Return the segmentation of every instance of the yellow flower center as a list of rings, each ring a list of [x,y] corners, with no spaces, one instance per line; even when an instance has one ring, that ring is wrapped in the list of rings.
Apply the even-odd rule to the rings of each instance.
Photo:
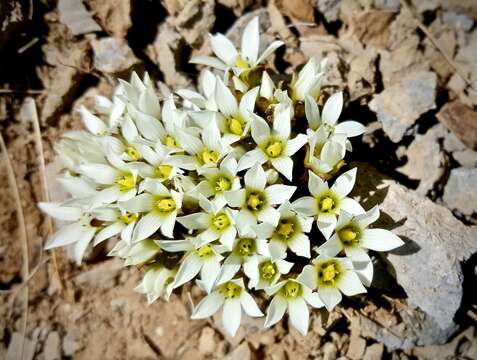
[[[359,237],[360,233],[358,229],[352,226],[348,226],[338,231],[338,235],[344,246],[351,246],[359,243]]]
[[[224,296],[225,298],[230,299],[240,296],[242,289],[241,287],[233,282],[230,281],[226,283],[222,285],[221,284],[220,290]]]
[[[342,271],[340,264],[335,261],[328,261],[317,265],[317,270],[319,286],[334,286],[339,279],[341,275]]]
[[[197,250],[199,257],[207,257],[213,255],[213,251],[210,245],[205,245],[201,247]]]
[[[337,274],[337,272],[334,264],[330,264],[323,269],[323,280],[327,282],[332,281],[334,280]]]
[[[263,195],[253,192],[254,193],[250,193],[246,201],[246,205],[249,210],[252,211],[258,211],[262,208],[264,204],[264,200]]]
[[[125,174],[121,176],[116,180],[116,183],[119,187],[120,191],[125,192],[135,188],[136,184],[136,181],[132,174]]]
[[[172,166],[168,165],[160,165],[155,168],[154,173],[155,177],[159,178],[160,179],[165,179],[169,178],[170,175],[172,170]]]
[[[270,261],[266,261],[262,263],[261,263],[259,267],[260,276],[264,279],[266,280],[270,280],[274,277],[277,272],[277,269],[275,264],[274,264]]]
[[[243,131],[243,127],[242,123],[239,119],[235,118],[231,118],[228,122],[229,130],[232,134],[238,135],[242,135]]]
[[[126,212],[120,217],[121,222],[126,223],[124,224],[129,224],[137,220],[138,218],[138,214]]]
[[[159,199],[156,204],[158,210],[162,213],[168,213],[174,211],[176,208],[176,204],[173,198],[171,197],[167,197],[165,198]]]
[[[202,164],[217,163],[219,156],[218,152],[213,150],[204,150],[196,155],[200,163]]]
[[[294,223],[287,221],[284,221],[280,222],[277,228],[276,233],[278,234],[285,239],[288,239],[294,232]]]
[[[245,238],[240,240],[236,247],[237,250],[240,255],[244,256],[248,256],[255,252],[255,241],[249,238]]]
[[[127,147],[126,151],[128,155],[132,160],[136,161],[140,159],[142,157],[139,151],[133,147],[132,146],[128,146],[130,147]]]
[[[274,158],[275,158],[281,155],[283,151],[283,145],[281,141],[272,141],[266,146],[265,150],[268,156]]]
[[[179,148],[175,140],[172,136],[169,135],[168,134],[164,140],[164,145],[169,146],[167,147],[172,147]]]
[[[302,291],[301,285],[298,283],[294,281],[289,281],[283,286],[282,291],[284,296],[288,298],[296,298],[300,296]]]
[[[239,55],[238,55],[235,62],[235,65],[240,68],[244,69],[248,69],[249,67],[249,66],[248,62]]]
[[[212,221],[212,224],[214,228],[214,230],[219,231],[219,232],[224,230],[230,225],[230,221],[228,217],[225,213],[223,213],[215,216]]]
[[[223,176],[220,176],[216,178],[214,182],[214,188],[217,193],[221,193],[225,191],[230,190],[231,186],[231,182],[227,177]]]
[[[337,206],[337,202],[335,198],[329,194],[327,194],[317,199],[319,200],[318,201],[318,208],[320,212],[325,213],[333,213],[335,210]]]

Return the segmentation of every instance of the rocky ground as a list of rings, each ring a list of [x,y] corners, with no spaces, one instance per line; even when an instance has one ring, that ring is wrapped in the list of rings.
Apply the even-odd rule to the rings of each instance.
[[[6,143],[16,179],[25,227],[15,205],[15,192],[4,156],[0,164],[0,358],[13,359],[77,359],[328,359],[477,359],[477,301],[473,287],[476,282],[477,216],[477,2],[470,0],[317,0],[273,0],[256,2],[249,0],[84,0],[34,1],[12,0],[0,3],[0,129]],[[219,321],[191,321],[187,291],[173,295],[170,302],[158,301],[148,307],[145,298],[132,290],[140,279],[140,269],[123,268],[121,262],[105,257],[109,244],[90,253],[80,268],[69,262],[67,253],[56,251],[56,268],[52,253],[44,253],[41,247],[51,230],[51,222],[39,213],[35,204],[47,196],[58,200],[64,196],[53,179],[61,167],[51,147],[64,130],[81,127],[77,110],[80,104],[90,104],[92,94],[110,94],[117,77],[128,77],[132,69],[150,72],[164,96],[178,87],[195,87],[200,69],[187,63],[189,56],[211,52],[206,33],[221,31],[236,39],[247,20],[258,13],[267,42],[277,35],[287,42],[287,47],[278,51],[272,63],[277,70],[288,74],[312,57],[328,57],[329,72],[323,84],[326,92],[345,90],[347,109],[342,118],[352,118],[367,125],[367,134],[355,142],[351,160],[359,165],[357,186],[353,194],[368,208],[377,203],[382,205],[381,225],[398,233],[407,245],[384,257],[375,256],[376,276],[369,294],[345,300],[331,315],[314,312],[308,337],[302,337],[284,321],[270,330],[261,330],[262,320],[247,319],[235,339],[224,334]],[[31,101],[39,108],[40,142]],[[200,295],[192,288],[192,296],[196,301]],[[24,266],[26,252],[29,256],[28,269]],[[22,241],[25,231],[28,246]]]

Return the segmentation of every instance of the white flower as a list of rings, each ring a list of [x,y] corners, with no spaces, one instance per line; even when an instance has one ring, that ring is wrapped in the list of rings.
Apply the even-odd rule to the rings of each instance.
[[[304,336],[307,334],[309,325],[309,312],[307,303],[316,309],[324,306],[318,295],[314,293],[302,282],[298,279],[290,279],[280,282],[265,290],[268,295],[275,295],[269,305],[264,326],[269,328],[281,320],[287,308],[291,324]]]
[[[346,148],[346,134],[336,134],[330,138],[324,126],[320,126],[318,130],[315,132],[310,133],[309,143],[309,147],[306,160],[307,166],[313,170],[317,174],[326,174],[334,170],[337,170],[345,156]]]
[[[84,131],[75,131],[66,133],[61,141],[55,144],[55,150],[59,156],[64,165],[71,171],[78,172],[79,165],[85,163],[107,163],[103,150],[98,138]]]
[[[353,267],[351,260],[347,258],[332,258],[321,255],[313,261],[313,265],[306,265],[297,279],[312,289],[316,289],[319,296],[325,305],[326,309],[330,311],[341,301],[342,297],[341,293],[351,296],[367,292],[360,280]]]
[[[321,84],[326,64],[326,58],[319,63],[317,63],[315,59],[311,58],[299,73],[292,80],[290,86],[292,90],[292,97],[293,101],[305,101],[306,96],[310,96],[315,99],[319,97],[320,92]]]
[[[183,149],[186,151],[187,155],[177,155],[171,156],[171,162],[178,167],[189,170],[196,170],[200,175],[205,168],[217,167],[218,162],[231,151],[229,145],[221,135],[215,119],[206,124],[202,130],[200,137],[190,134],[185,131],[177,131],[177,137]]]
[[[118,234],[121,234],[121,240],[131,244],[132,237],[132,233],[136,224],[139,214],[135,213],[130,213],[126,211],[111,207],[112,208],[98,208],[93,210],[94,218],[103,222],[102,228],[95,237],[94,246]]]
[[[159,297],[163,296],[168,301],[173,289],[173,281],[177,271],[169,269],[162,264],[158,263],[155,263],[147,266],[145,273],[141,282],[134,290],[139,293],[146,294],[149,305],[150,304],[157,300]]]
[[[223,258],[220,254],[223,250],[219,245],[208,244],[198,247],[195,241],[189,239],[184,240],[160,240],[156,242],[163,250],[170,252],[186,252],[183,257],[175,278],[173,288],[176,288],[195,278],[200,273],[201,279],[196,281],[206,292],[210,292],[221,270],[221,262]]]
[[[217,105],[215,101],[215,87],[216,77],[207,69],[202,72],[199,80],[199,84],[202,94],[192,90],[188,89],[180,89],[175,92],[184,99],[192,104],[191,108],[194,110],[204,109],[213,111],[217,111]]]
[[[233,337],[240,326],[241,319],[242,307],[246,314],[252,317],[261,317],[263,314],[250,294],[245,289],[242,279],[236,279],[218,286],[215,290],[204,298],[199,303],[194,309],[191,318],[194,319],[203,319],[211,316],[217,312],[221,306],[223,306],[222,319],[225,330]]]
[[[242,35],[241,50],[239,53],[230,40],[222,34],[210,35],[211,46],[213,51],[218,58],[207,56],[198,56],[191,59],[191,63],[207,65],[221,70],[225,70],[232,68],[236,75],[240,75],[242,72],[251,70],[261,63],[279,47],[285,44],[281,41],[274,41],[266,48],[260,56],[258,56],[260,44],[259,23],[258,17],[254,17],[246,26]]]
[[[273,205],[281,204],[290,199],[297,187],[277,184],[266,187],[266,175],[261,165],[256,164],[244,174],[245,188],[226,193],[225,197],[229,206],[241,208],[237,216],[236,221],[239,229],[246,233],[249,228],[256,225],[257,221],[266,222],[274,225],[278,224],[280,214],[277,209],[273,208]]]
[[[239,160],[238,171],[250,168],[256,163],[263,164],[269,161],[273,167],[291,181],[292,179],[293,162],[291,156],[297,152],[307,141],[307,137],[303,134],[298,134],[294,139],[289,139],[291,130],[290,117],[289,108],[277,107],[274,113],[273,130],[271,130],[266,121],[255,114],[251,130],[253,139],[257,145],[257,148],[248,152]]]
[[[143,158],[147,162],[134,162],[129,164],[129,166],[137,170],[140,176],[144,178],[153,178],[162,181],[171,180],[178,174],[183,172],[178,167],[173,165],[171,153],[171,149],[159,143],[157,143],[153,150],[149,146],[145,146],[141,149]]]
[[[38,205],[41,210],[54,218],[64,221],[69,221],[74,222],[60,228],[48,241],[45,246],[45,249],[51,249],[62,246],[74,244],[73,252],[75,261],[80,264],[87,247],[95,235],[98,229],[97,227],[91,225],[91,221],[93,218],[90,213],[84,211],[80,208],[77,207],[63,206],[59,203],[51,202],[40,202]]]
[[[220,112],[209,112],[205,111],[191,112],[190,116],[205,129],[205,125],[212,121],[217,121],[219,129],[224,135],[224,141],[229,144],[236,142],[246,135],[249,130],[252,119],[252,115],[255,105],[255,103],[259,88],[255,87],[244,94],[239,103],[228,87],[217,77],[215,89],[215,101]]]
[[[182,205],[182,195],[176,191],[167,189],[159,180],[147,179],[140,185],[146,192],[139,195],[125,202],[119,204],[120,208],[133,213],[148,213],[142,215],[135,228],[133,234],[133,242],[139,241],[148,237],[160,229],[163,235],[172,238],[177,214]]]
[[[270,239],[269,246],[270,255],[273,260],[284,258],[288,248],[297,255],[309,258],[311,256],[310,251],[310,241],[306,233],[310,232],[313,222],[313,218],[304,217],[299,215],[291,209],[291,204],[287,201],[278,208],[280,215],[280,219],[276,227],[266,223],[259,224],[255,229],[257,235],[263,238]]]
[[[337,134],[345,134],[347,138],[358,136],[364,133],[366,129],[361,123],[354,121],[347,121],[337,124],[338,119],[341,113],[343,106],[343,94],[341,91],[330,96],[324,105],[321,117],[321,124],[325,126],[325,128],[330,135]],[[318,122],[316,118],[316,109],[313,113],[314,119],[309,119],[314,125]],[[309,98],[307,100],[310,109],[312,108],[314,100]]]
[[[368,225],[376,221],[379,217],[379,208],[375,206],[364,214],[352,215],[344,211],[340,213],[336,227],[335,232],[331,238],[316,250],[321,254],[332,257],[344,250],[347,257],[351,258],[355,266],[360,265],[361,271],[357,271],[365,285],[369,286],[372,280],[373,270],[372,264],[368,265],[371,261],[366,250],[369,249],[377,251],[389,251],[403,245],[403,241],[397,236],[388,230],[380,229],[367,229]]]
[[[200,230],[200,233],[197,235],[196,246],[200,247],[218,239],[228,250],[232,249],[234,239],[237,233],[235,226],[235,213],[237,212],[223,206],[225,204],[218,204],[214,201],[212,202],[200,195],[199,204],[204,211],[191,214],[177,218],[177,221],[190,230]]]
[[[256,256],[257,261],[252,261],[246,262],[243,266],[244,272],[247,276],[249,278],[248,287],[252,289],[253,288],[257,290],[268,288],[276,283],[280,278],[282,274],[287,274],[293,266],[294,264],[281,258],[273,260],[265,256]]]
[[[219,284],[226,282],[233,278],[242,266],[256,267],[258,263],[258,255],[269,256],[268,247],[268,242],[264,239],[258,239],[254,234],[250,233],[242,233],[234,240],[231,253],[228,255],[223,264],[221,272],[216,283]]]
[[[230,191],[238,190],[241,186],[239,177],[237,175],[237,160],[229,153],[220,163],[219,168],[207,168],[202,170],[202,175],[207,179],[202,181],[195,187],[189,191],[189,195],[197,198],[201,195],[208,197],[214,196],[214,201],[218,206],[222,206],[226,204],[225,195]]]
[[[125,256],[122,257],[125,259],[125,266],[139,265],[144,264],[150,261],[155,257],[161,252],[161,248],[157,245],[155,241],[151,239],[145,239],[128,246],[121,245],[117,250],[119,250],[124,247]]]
[[[353,214],[363,213],[364,209],[354,200],[346,196],[351,192],[354,185],[356,176],[356,168],[353,168],[337,178],[330,189],[328,184],[310,170],[309,175],[308,188],[312,196],[303,197],[298,199],[293,202],[293,209],[304,216],[317,216],[317,226],[326,239],[329,239],[335,227],[337,221],[336,217],[339,213],[341,209]]]

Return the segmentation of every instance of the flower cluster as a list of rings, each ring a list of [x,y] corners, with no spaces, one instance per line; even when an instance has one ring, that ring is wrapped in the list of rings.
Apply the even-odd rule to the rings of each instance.
[[[46,249],[72,244],[76,261],[80,263],[89,245],[96,245],[112,237],[118,240],[109,255],[123,258],[126,266],[140,265],[145,275],[136,290],[147,295],[150,303],[161,297],[168,299],[174,289],[193,281],[207,294],[193,309],[192,319],[209,317],[223,307],[224,327],[233,336],[240,325],[242,310],[251,317],[263,317],[262,308],[270,298],[264,326],[268,327],[278,322],[287,311],[292,325],[305,335],[308,331],[309,307],[332,309],[346,296],[364,293],[372,281],[373,265],[367,250],[386,251],[401,246],[402,240],[386,230],[367,227],[380,217],[377,207],[366,211],[349,196],[355,182],[357,168],[345,170],[344,154],[352,149],[349,138],[363,134],[364,126],[355,121],[337,122],[344,105],[341,91],[328,97],[322,106],[324,95],[319,91],[327,62],[317,63],[313,58],[289,80],[273,81],[278,76],[263,63],[283,42],[275,41],[259,56],[259,20],[255,18],[245,27],[240,51],[222,34],[211,36],[212,49],[217,57],[195,57],[192,62],[215,68],[222,76],[204,69],[200,83],[201,93],[183,89],[161,103],[147,74],[141,80],[134,72],[129,82],[120,81],[111,100],[97,95],[94,112],[82,107],[80,112],[87,131],[69,131],[55,147],[67,170],[59,181],[72,197],[63,203],[39,203],[40,209],[53,217],[68,222],[47,242]]]

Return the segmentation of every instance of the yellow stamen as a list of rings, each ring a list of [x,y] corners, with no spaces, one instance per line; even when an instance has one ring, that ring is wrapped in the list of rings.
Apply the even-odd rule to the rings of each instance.
[[[255,211],[259,211],[263,204],[263,200],[261,199],[260,194],[255,193],[251,193],[248,198],[246,203],[249,210]]]
[[[203,150],[203,151],[197,154],[198,159],[200,163],[205,164],[213,163],[217,163],[219,156],[218,152],[213,150]]]
[[[296,298],[301,295],[301,285],[298,283],[294,281],[288,281],[284,286],[282,289],[285,296],[285,297],[290,298]]]
[[[235,298],[239,296],[242,290],[242,288],[238,285],[230,281],[226,283],[222,285],[221,284],[220,290],[224,296],[224,297],[228,299]]]
[[[319,203],[319,207],[320,211],[325,212],[329,212],[334,209],[335,205],[335,201],[329,196],[325,196],[327,197],[322,198]]]
[[[328,282],[334,281],[335,277],[337,276],[339,272],[336,269],[334,264],[328,264],[323,270],[323,281]]]
[[[222,213],[215,216],[212,221],[213,226],[216,231],[222,231],[226,229],[230,224],[230,222],[228,217],[226,214]]]
[[[128,155],[132,160],[136,161],[142,158],[142,156],[138,150],[131,146],[129,147],[127,147],[126,151]]]
[[[135,179],[132,174],[125,174],[121,176],[116,180],[116,184],[119,186],[120,191],[126,192],[136,187],[136,183]]]
[[[261,263],[259,267],[260,274],[263,279],[269,280],[273,278],[277,272],[277,269],[275,264],[274,264],[270,261],[266,261],[262,263]]]
[[[168,135],[165,139],[163,144],[169,147],[179,148],[179,147],[176,142],[174,138],[173,137]]]
[[[123,223],[128,224],[129,224],[137,220],[138,218],[138,214],[126,212],[122,215],[121,215],[120,219]]]
[[[220,176],[216,178],[214,184],[214,188],[217,193],[220,193],[224,191],[230,190],[231,186],[231,181],[227,178],[224,176]]]
[[[235,62],[235,65],[240,68],[245,69],[249,68],[249,65],[247,61],[243,59],[240,55],[238,55]]]
[[[167,213],[171,212],[176,209],[176,204],[173,198],[171,197],[166,197],[168,198],[163,198],[158,200],[156,204],[158,210],[163,213]]]
[[[280,235],[286,239],[287,239],[293,234],[294,230],[294,223],[284,221],[279,224],[277,229],[276,232]]]
[[[243,130],[243,126],[241,121],[239,119],[235,118],[231,118],[228,123],[229,127],[229,131],[233,134],[238,135],[242,135]]]
[[[172,166],[168,165],[159,165],[159,166],[155,168],[154,173],[155,177],[159,178],[160,179],[165,179],[169,178],[170,175],[172,170]]]
[[[207,257],[213,255],[213,251],[211,247],[209,245],[205,245],[201,247],[197,250],[199,257]]]
[[[275,158],[281,155],[283,151],[283,146],[282,142],[278,141],[273,141],[268,144],[265,150],[268,156]]]
[[[244,238],[239,241],[236,248],[239,254],[243,256],[248,256],[254,252],[254,239]]]

